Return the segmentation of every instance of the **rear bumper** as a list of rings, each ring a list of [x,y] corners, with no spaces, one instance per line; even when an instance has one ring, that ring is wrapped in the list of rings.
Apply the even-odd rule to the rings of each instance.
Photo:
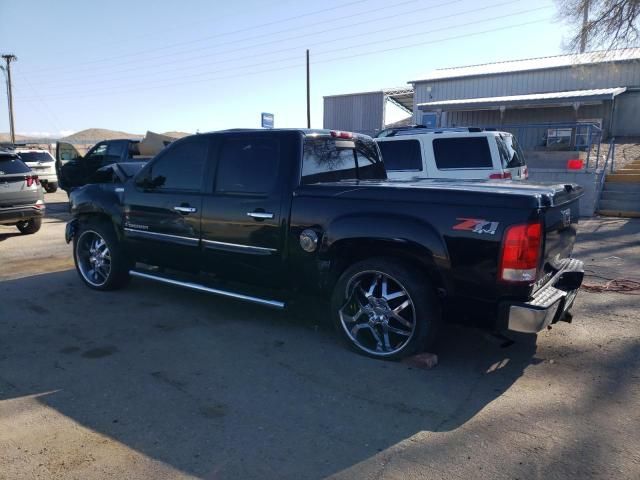
[[[10,224],[15,223],[33,218],[42,217],[44,216],[45,206],[40,204],[39,208],[34,205],[28,205],[26,206],[11,207],[5,208],[0,208],[0,224]]]
[[[536,333],[546,328],[550,325],[562,319],[572,306],[584,275],[584,265],[582,261],[571,258],[564,267],[552,279],[549,283],[536,292],[530,302],[502,302],[500,306],[500,322],[507,330],[526,333]]]

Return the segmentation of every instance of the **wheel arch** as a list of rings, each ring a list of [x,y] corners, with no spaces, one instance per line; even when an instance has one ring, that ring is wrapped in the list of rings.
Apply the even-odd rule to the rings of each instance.
[[[341,274],[353,263],[369,258],[378,257],[391,257],[406,263],[426,274],[436,287],[446,294],[450,294],[452,289],[450,280],[447,274],[450,270],[450,261],[444,241],[433,227],[425,222],[409,217],[385,217],[365,215],[344,217],[331,224],[323,238],[320,257],[330,261],[331,267],[326,278],[326,286],[331,289]]]

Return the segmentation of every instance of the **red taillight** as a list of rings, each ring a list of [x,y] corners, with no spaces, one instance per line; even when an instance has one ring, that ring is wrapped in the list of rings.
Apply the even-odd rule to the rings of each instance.
[[[30,187],[35,184],[35,185],[39,185],[40,183],[39,179],[37,175],[29,175],[25,177],[26,185],[28,187]]]
[[[490,174],[489,178],[492,179],[512,179],[512,175],[511,172],[505,171],[505,172]]]
[[[583,167],[583,160],[581,159],[569,159],[567,162],[567,169],[570,170],[581,170]]]
[[[524,166],[522,167],[521,168],[521,174],[522,176],[525,180],[529,178],[528,166]]]
[[[339,131],[330,131],[330,135],[335,138],[348,139],[352,139],[353,137],[353,133],[349,132]]]
[[[541,253],[542,241],[542,227],[541,223],[531,223],[511,226],[506,229],[503,241],[499,269],[499,279],[508,282],[534,282],[537,276],[537,270]]]

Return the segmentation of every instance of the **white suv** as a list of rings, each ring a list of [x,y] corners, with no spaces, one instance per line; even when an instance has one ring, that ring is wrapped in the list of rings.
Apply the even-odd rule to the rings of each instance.
[[[47,193],[54,193],[58,188],[58,180],[55,165],[55,159],[47,150],[27,148],[16,148],[16,152],[25,164],[30,167],[33,172],[37,175],[40,182]]]
[[[513,135],[507,132],[488,130],[473,127],[460,128],[429,129],[419,126],[383,130],[375,140],[378,144],[390,179],[437,178],[478,179],[506,179],[523,180],[528,177],[528,171],[522,151]]]

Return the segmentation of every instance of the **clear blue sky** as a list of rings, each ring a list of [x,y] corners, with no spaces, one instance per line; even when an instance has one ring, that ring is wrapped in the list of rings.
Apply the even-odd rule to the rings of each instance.
[[[0,53],[13,53],[19,57],[13,68],[16,132],[27,134],[60,134],[92,127],[134,132],[178,130],[191,132],[237,127],[258,127],[262,111],[274,113],[276,127],[300,127],[306,124],[304,55],[306,47],[311,50],[312,127],[322,127],[322,96],[400,86],[432,69],[562,53],[563,36],[568,34],[567,28],[556,20],[554,0],[409,0],[338,0],[312,1],[236,0],[232,2],[215,0],[95,1],[0,0]],[[0,133],[9,131],[4,85],[0,107]]]

